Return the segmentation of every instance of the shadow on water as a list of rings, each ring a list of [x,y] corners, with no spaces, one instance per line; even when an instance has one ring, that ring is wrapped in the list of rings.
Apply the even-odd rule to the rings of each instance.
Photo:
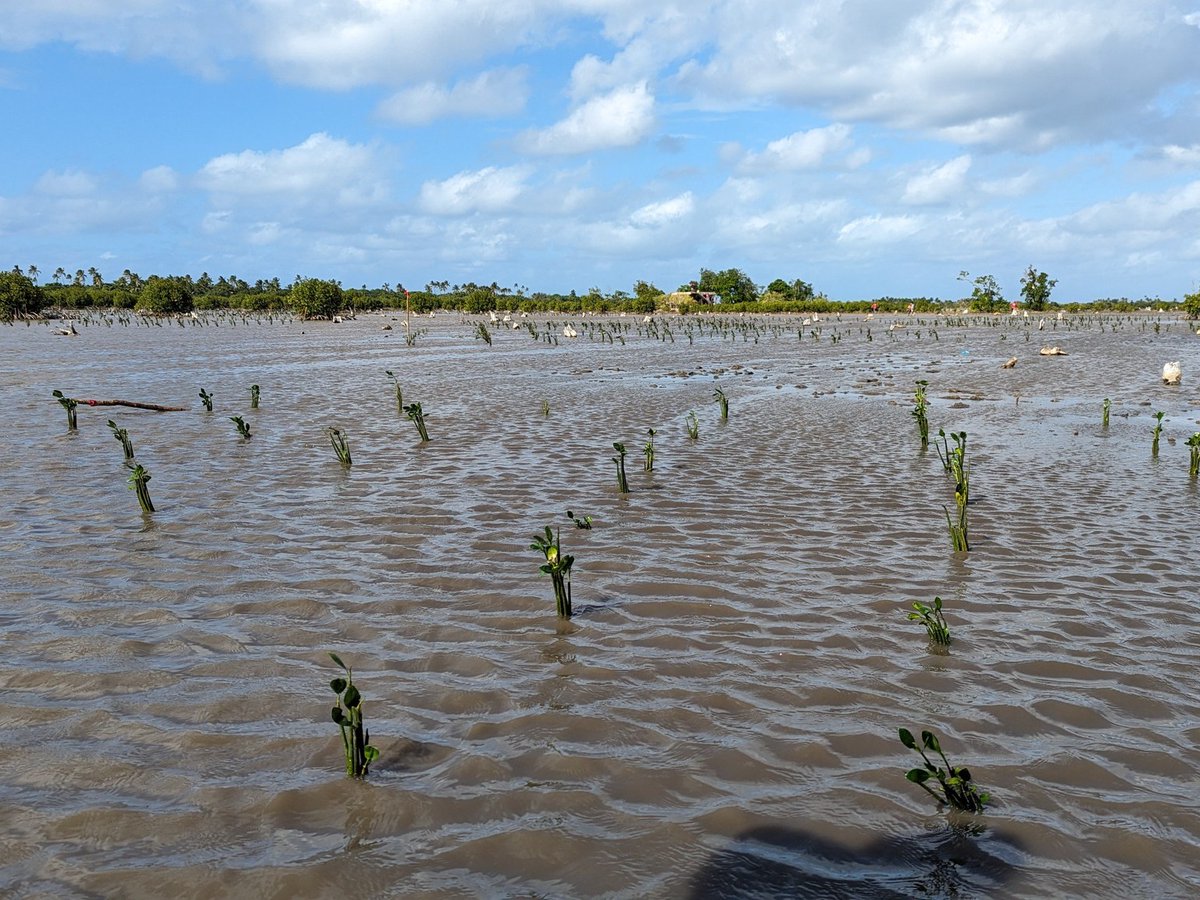
[[[1013,878],[1018,868],[998,854],[1009,856],[1022,852],[1017,841],[954,825],[938,832],[904,837],[882,837],[861,848],[852,848],[804,831],[777,825],[757,827],[736,836],[728,847],[712,856],[690,882],[689,900],[716,898],[886,898],[961,898],[996,895],[1000,887]],[[994,853],[988,850],[988,843],[996,845]]]

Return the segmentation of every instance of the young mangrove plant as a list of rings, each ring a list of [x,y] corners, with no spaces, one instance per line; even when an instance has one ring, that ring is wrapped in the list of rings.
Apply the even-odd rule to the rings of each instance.
[[[199,396],[207,412],[212,412],[213,408],[213,395],[208,392],[203,387],[199,392]]]
[[[960,509],[965,508],[969,498],[969,466],[966,461],[967,433],[964,431],[950,434],[956,446],[950,450],[943,430],[939,429],[939,433],[942,443],[935,446],[942,460],[944,470],[955,480],[955,490],[956,502]]]
[[[699,433],[699,423],[694,411],[691,411],[686,418],[686,428],[689,439],[694,441],[698,439]]]
[[[485,323],[481,321],[477,323],[475,335],[476,339],[482,339],[488,346],[492,345],[492,337]]]
[[[644,471],[649,472],[653,471],[655,455],[654,438],[656,430],[650,427],[647,431],[649,439],[645,445],[643,452],[645,457],[644,466]]]
[[[1111,405],[1111,401],[1109,398],[1105,398],[1103,402],[1102,413],[1102,427],[1106,429],[1109,427]]]
[[[235,424],[242,439],[247,440],[251,437],[251,432],[249,424],[240,416],[231,416],[230,419]]]
[[[137,464],[132,469],[128,479],[129,489],[134,490],[143,513],[151,513],[155,511],[146,486],[151,477],[149,473],[141,464]]]
[[[588,530],[592,529],[592,517],[588,516],[576,517],[570,509],[566,513],[567,518],[572,521],[577,529],[581,529]]]
[[[958,810],[975,813],[982,812],[990,798],[989,794],[979,792],[974,785],[970,772],[966,767],[955,767],[950,764],[942,751],[938,740],[934,734],[928,730],[922,731],[922,745],[918,746],[911,732],[904,728],[899,728],[899,737],[904,746],[919,753],[925,765],[908,770],[905,777],[911,782],[921,787],[941,805],[947,805]],[[926,749],[936,753],[945,767],[937,766],[926,754]],[[941,796],[928,785],[931,778],[936,780],[941,789]]]
[[[415,402],[404,407],[404,411],[414,423],[418,431],[421,442],[429,442],[429,436],[424,421],[422,408],[420,402]]]
[[[912,605],[914,611],[907,614],[907,618],[911,621],[919,621],[925,626],[930,641],[936,645],[948,646],[951,642],[950,632],[942,614],[942,601],[940,597],[935,597],[932,607],[916,600]]]
[[[550,405],[548,400],[544,399],[541,402],[541,412],[544,417],[549,417],[550,413]]]
[[[1152,434],[1152,457],[1157,458],[1159,454],[1159,441],[1162,428],[1162,421],[1165,414],[1163,411],[1157,411],[1154,415],[1156,422]]]
[[[345,677],[334,678],[329,683],[338,700],[331,710],[331,719],[339,726],[344,746],[346,773],[350,777],[361,778],[367,775],[371,763],[379,757],[379,751],[369,743],[370,739],[369,731],[363,725],[363,701],[359,691],[352,681],[352,671],[336,653],[328,652],[331,659],[346,673]]]
[[[249,389],[250,393],[250,406],[253,410],[259,408],[260,392],[260,386],[257,384],[252,384]]]
[[[397,377],[391,370],[384,370],[394,388],[398,414],[404,412],[403,394],[401,385]]]
[[[1196,432],[1185,442],[1190,449],[1189,478],[1193,479],[1200,478],[1200,432]]]
[[[346,437],[342,431],[335,427],[326,428],[326,432],[329,437],[335,453],[339,461],[343,466],[349,468],[352,464],[352,458]]]
[[[721,388],[716,388],[713,395],[715,401],[719,404],[721,421],[728,421],[728,398],[725,393]]]
[[[125,460],[130,460],[134,458],[134,450],[126,429],[118,427],[114,420],[109,419],[107,423],[113,433],[114,438],[121,443],[123,450]]]
[[[614,442],[613,447],[619,455],[611,459],[616,465],[618,490],[622,493],[628,493],[629,489],[626,478],[625,467],[625,463],[626,449],[623,443]]]
[[[57,399],[60,404],[66,411],[69,431],[77,430],[77,411],[78,400],[64,396],[61,390],[54,390],[51,395]]]
[[[546,525],[544,535],[535,535],[530,548],[543,553],[546,562],[538,568],[541,573],[550,575],[555,593],[557,614],[564,618],[570,618],[572,614],[572,606],[570,573],[575,557],[561,553],[559,532]]]
[[[929,382],[925,380],[917,380],[914,399],[915,405],[911,413],[916,421],[921,442],[921,449],[924,450],[928,448],[929,426],[927,415],[927,409],[926,388]]]
[[[970,548],[968,536],[968,517],[966,504],[957,506],[957,519],[952,521],[948,508],[944,506],[949,535],[953,550],[957,552],[968,552]]]

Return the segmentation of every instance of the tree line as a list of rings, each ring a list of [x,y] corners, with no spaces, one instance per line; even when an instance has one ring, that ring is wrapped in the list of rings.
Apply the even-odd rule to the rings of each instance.
[[[209,309],[289,312],[303,318],[327,318],[356,311],[409,310],[417,314],[449,309],[472,315],[496,311],[653,314],[670,308],[693,313],[718,300],[723,311],[828,313],[839,312],[934,312],[966,305],[974,312],[1003,312],[1008,305],[994,276],[958,275],[971,289],[969,297],[948,301],[924,297],[884,297],[853,301],[833,301],[801,279],[777,278],[762,288],[740,269],[700,270],[699,277],[684,283],[670,295],[650,282],[638,280],[631,291],[604,292],[595,286],[584,293],[530,292],[526,286],[430,281],[421,289],[407,290],[402,284],[346,288],[337,280],[296,277],[286,287],[278,277],[250,282],[237,276],[152,275],[144,278],[128,269],[109,282],[96,267],[70,272],[59,266],[47,284],[38,283],[42,274],[35,264],[23,270],[18,266],[0,274],[0,320],[38,315],[45,309],[74,310],[92,308],[126,309],[152,315],[176,315]],[[1021,280],[1021,305],[1036,312],[1047,308],[1056,280],[1030,266]],[[1109,299],[1057,306],[1067,310],[1083,308],[1130,311],[1149,305],[1174,305],[1157,299]],[[1200,294],[1185,296],[1181,306],[1191,318],[1200,318]]]

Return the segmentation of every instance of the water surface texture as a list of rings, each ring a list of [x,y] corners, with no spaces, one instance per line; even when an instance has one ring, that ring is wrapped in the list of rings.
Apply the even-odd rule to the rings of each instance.
[[[68,338],[43,323],[0,327],[0,367],[6,450],[0,523],[0,893],[16,897],[1188,897],[1200,893],[1200,538],[1200,499],[1184,442],[1199,429],[1200,337],[1168,315],[942,319],[536,317],[493,328],[489,347],[458,314],[420,319],[416,346],[405,346],[402,317],[367,316],[335,325],[215,314],[150,326],[93,314]],[[897,728],[929,729],[994,799],[984,816],[948,815],[903,775],[918,759],[898,742]],[[922,453],[911,413],[915,380],[928,380],[932,430],[969,432],[971,553],[952,554],[943,511],[954,495],[933,447]],[[330,649],[352,664],[379,759],[364,782],[345,778],[332,706]],[[574,556],[574,619],[562,622],[530,539],[550,523]],[[158,512],[141,515],[107,419],[128,429]],[[954,643],[936,653],[906,610],[941,596]],[[73,434],[52,389],[71,396],[188,406],[182,413],[81,405]],[[426,413],[428,445],[397,407],[387,369]],[[324,431],[334,425],[347,434],[354,466],[339,466]],[[612,442],[625,442],[630,494],[617,494]],[[1163,362],[1182,360],[1183,386],[1161,385]],[[641,471],[647,428],[657,429],[654,472]],[[1150,456],[1154,411],[1165,412],[1159,457]],[[573,528],[566,510],[594,517],[592,531]],[[712,397],[719,386],[731,400],[726,423]],[[253,437],[240,441],[231,415],[248,421]],[[249,385],[261,385],[261,408],[250,410]]]

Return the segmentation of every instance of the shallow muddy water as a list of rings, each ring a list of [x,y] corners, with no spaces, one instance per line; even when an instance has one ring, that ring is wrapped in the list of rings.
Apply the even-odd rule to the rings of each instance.
[[[218,318],[146,328],[92,318],[68,338],[44,324],[0,328],[5,444],[0,586],[0,894],[17,897],[1188,897],[1200,893],[1200,494],[1188,475],[1187,437],[1200,429],[1200,340],[1179,320],[1147,314],[1062,320],[827,318],[663,319],[534,317],[539,336],[495,326],[488,347],[457,314],[423,320],[415,347],[390,315],[333,324]],[[952,763],[966,764],[994,800],[981,817],[949,816],[903,775],[918,759],[898,742],[897,728],[934,729]],[[915,379],[929,381],[931,428],[969,432],[971,553],[951,553],[943,510],[954,494],[933,448],[921,452],[910,410]],[[341,740],[329,716],[332,649],[353,666],[379,759],[363,783],[343,776]],[[574,619],[560,622],[530,539],[547,524],[559,526],[574,563]],[[158,512],[141,516],[107,419],[128,429]],[[181,413],[80,406],[72,434],[51,391],[190,407]],[[908,607],[943,597],[954,643],[934,653]],[[398,412],[386,369],[425,410],[430,443]],[[612,442],[625,442],[630,494],[617,494]],[[323,430],[344,429],[355,463],[342,469]],[[1183,361],[1183,386],[1163,387],[1158,374],[1166,360]],[[1150,454],[1154,410],[1166,412],[1159,458]],[[654,472],[641,471],[648,427],[657,429]],[[730,396],[729,422],[720,422],[713,388]],[[595,519],[592,531],[572,528],[566,510]],[[253,437],[240,441],[230,415],[245,416]],[[1112,398],[1111,425],[1101,428],[1102,398]],[[696,442],[684,430],[689,410],[700,423]],[[215,396],[211,415],[196,397],[202,386]],[[1057,343],[1068,355],[1042,358],[1037,349]],[[261,385],[261,408],[249,409],[250,384]]]

